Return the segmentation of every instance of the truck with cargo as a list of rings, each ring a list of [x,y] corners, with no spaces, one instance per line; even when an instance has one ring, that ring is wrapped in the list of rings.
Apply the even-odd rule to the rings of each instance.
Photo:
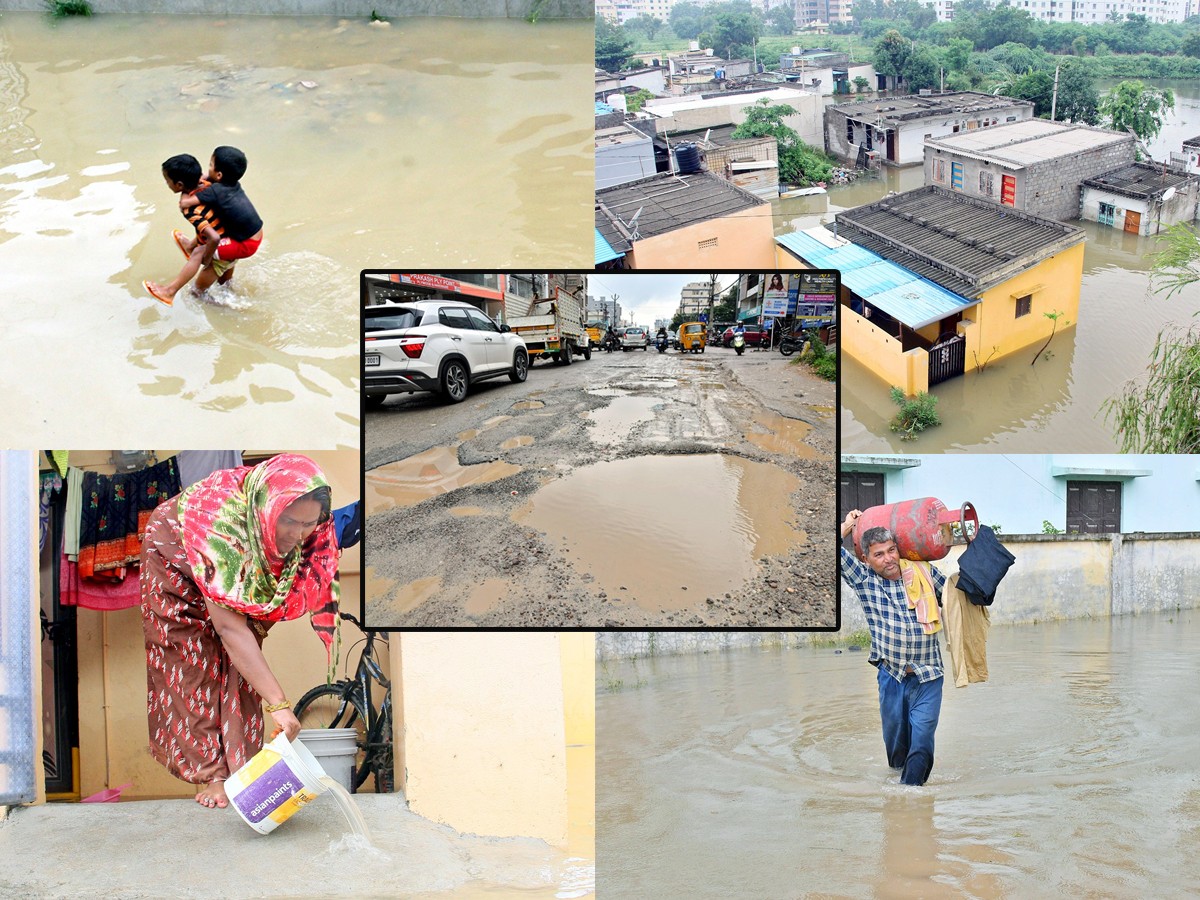
[[[568,290],[556,287],[554,297],[535,301],[530,307],[528,315],[509,319],[507,323],[512,332],[518,335],[526,345],[530,364],[539,359],[552,359],[556,363],[571,364],[574,355],[581,355],[590,360],[591,348],[588,332],[585,328],[583,310],[578,298]]]

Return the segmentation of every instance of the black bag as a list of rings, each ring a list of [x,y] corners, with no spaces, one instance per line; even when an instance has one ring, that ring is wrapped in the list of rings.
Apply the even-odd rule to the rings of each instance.
[[[985,525],[981,525],[975,537],[959,559],[959,587],[973,604],[987,606],[993,603],[997,587],[1016,558],[998,541],[993,530]]]

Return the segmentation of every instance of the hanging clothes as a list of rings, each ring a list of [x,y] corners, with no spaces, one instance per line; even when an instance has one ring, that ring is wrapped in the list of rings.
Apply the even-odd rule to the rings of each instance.
[[[78,561],[81,577],[124,577],[124,567],[137,562],[140,555],[142,537],[152,511],[163,501],[177,493],[180,489],[178,473],[174,458],[139,471],[108,476],[93,472],[85,472],[83,478]]]
[[[44,548],[50,525],[50,508],[53,493],[62,489],[62,477],[56,472],[41,472],[39,476],[39,552]]]
[[[67,472],[66,481],[67,492],[64,525],[64,552],[72,561],[76,561],[79,553],[79,538],[82,509],[82,497],[84,470],[77,467],[69,467]]]
[[[239,468],[243,465],[242,452],[233,450],[188,450],[178,452],[176,457],[181,487],[186,488],[219,470]]]
[[[951,668],[956,688],[985,681],[988,677],[986,642],[990,621],[989,613],[986,607],[972,603],[959,585],[961,573],[956,573],[948,579],[943,592],[943,616],[945,621],[947,646],[951,656]]]
[[[74,606],[103,611],[119,610],[138,606],[140,602],[140,585],[135,573],[122,579],[111,578],[99,579],[81,577],[78,564],[70,560],[64,552],[60,560],[59,595],[60,603],[65,606]]]
[[[974,604],[989,606],[994,600],[997,587],[1015,560],[1013,554],[1000,544],[993,530],[985,525],[981,525],[976,536],[959,558],[960,586]]]

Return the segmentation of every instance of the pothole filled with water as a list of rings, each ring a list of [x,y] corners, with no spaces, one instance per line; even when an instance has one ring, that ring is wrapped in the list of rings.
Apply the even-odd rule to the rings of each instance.
[[[514,403],[511,408],[517,410],[531,410],[544,408],[545,404],[544,402],[536,400],[525,400]]]
[[[533,444],[535,439],[531,436],[525,435],[511,437],[500,444],[501,449],[514,449],[528,446]]]
[[[630,433],[636,425],[653,420],[655,407],[660,405],[664,402],[661,398],[637,396],[615,397],[608,406],[585,413],[585,417],[594,423],[589,433],[594,442],[604,444],[614,444],[627,439]]]
[[[646,456],[586,466],[544,487],[513,518],[546,534],[580,570],[591,574],[611,599],[622,598],[650,611],[686,609],[704,604],[706,598],[737,589],[755,574],[759,557],[784,555],[804,542],[805,536],[798,528],[789,496],[802,484],[797,477],[773,465],[717,454],[687,456]]]
[[[812,429],[810,425],[799,420],[773,414],[762,414],[755,416],[754,423],[767,431],[765,432],[749,432],[745,435],[746,439],[761,449],[774,453],[808,459],[814,458],[818,455],[816,450],[803,441]]]
[[[432,497],[467,486],[495,481],[520,472],[521,467],[500,461],[467,466],[459,465],[456,449],[451,447],[436,447],[402,460],[370,470],[366,476],[368,513],[375,513],[394,507],[410,506]]]

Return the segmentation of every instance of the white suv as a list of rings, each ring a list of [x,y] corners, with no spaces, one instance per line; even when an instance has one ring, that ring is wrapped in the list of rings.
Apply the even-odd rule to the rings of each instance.
[[[453,404],[465,399],[470,385],[481,380],[506,375],[514,382],[525,382],[528,372],[528,356],[526,346],[518,336],[496,323],[475,306],[461,301],[431,299],[365,307],[363,363],[365,401],[368,408],[379,408],[390,393],[434,392]]]

